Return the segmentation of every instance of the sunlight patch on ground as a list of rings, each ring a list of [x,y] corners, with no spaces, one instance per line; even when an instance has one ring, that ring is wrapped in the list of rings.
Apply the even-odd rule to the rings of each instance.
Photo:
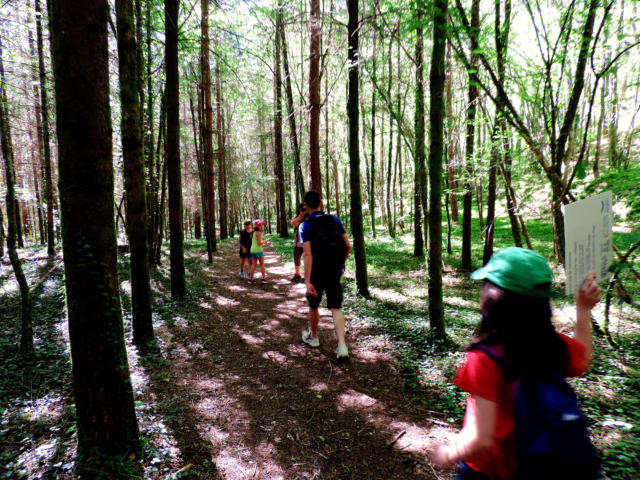
[[[25,451],[15,459],[14,464],[23,467],[16,471],[19,472],[26,477],[28,475],[33,472],[41,469],[43,465],[47,464],[51,458],[55,455],[57,449],[58,441],[57,439],[43,439],[43,442],[31,449]]]
[[[428,298],[428,289],[426,285],[422,287],[411,286],[403,288],[403,293],[409,298],[422,300]]]
[[[131,295],[132,290],[131,289],[131,282],[127,280],[125,280],[120,282],[120,288],[122,292],[128,295]]]
[[[199,303],[199,306],[203,308],[208,310],[212,309],[212,305],[207,302],[202,301],[202,302]]]
[[[26,399],[22,401],[23,407],[18,411],[18,415],[29,422],[57,421],[55,420],[63,415],[63,407],[65,400],[60,394],[52,393],[40,398],[30,400]]]
[[[258,462],[253,459],[254,454],[246,447],[223,449],[215,459],[215,463],[223,478],[228,480],[262,478],[273,480],[285,480],[285,472],[272,459],[275,448],[272,444],[268,443],[260,446],[265,453],[264,457]]]
[[[248,289],[246,287],[239,285],[230,285],[226,286],[227,289],[234,292],[246,292]]]
[[[224,388],[224,383],[220,380],[209,377],[204,377],[196,383],[203,391],[208,392],[214,392]]]
[[[282,354],[282,353],[275,351],[267,351],[262,354],[262,358],[273,361],[274,363],[278,363],[283,364],[287,362],[287,357]]]
[[[220,295],[216,295],[214,299],[216,303],[220,306],[226,307],[231,306],[236,306],[241,305],[239,304],[241,303],[236,300],[226,297]]]
[[[391,423],[390,427],[392,428],[394,433],[389,442],[396,440],[393,446],[395,449],[414,453],[426,454],[426,452],[432,448],[434,442],[429,436],[424,426],[419,426],[415,424],[397,421]]]
[[[12,296],[17,294],[19,290],[19,286],[17,282],[14,278],[8,278],[7,281],[3,282],[0,292],[1,296]]]
[[[472,309],[477,307],[477,301],[471,301],[458,297],[444,297],[443,300],[444,304],[451,306],[454,306],[460,308],[465,308]]]
[[[357,353],[357,359],[373,363],[374,362],[387,361],[391,360],[391,348],[386,339],[381,336],[371,336],[366,338],[366,348],[358,349],[356,353],[353,348],[351,351],[351,355]]]
[[[320,392],[327,391],[329,390],[327,384],[323,382],[317,382],[309,386],[309,389],[316,392]]]
[[[360,410],[365,409],[371,411],[381,410],[382,406],[377,400],[363,393],[350,389],[348,391],[338,396],[338,404],[337,408],[339,412],[343,412],[348,409],[355,409]]]
[[[175,325],[180,327],[185,328],[189,326],[189,321],[183,317],[178,315],[176,315],[172,320]]]
[[[380,300],[400,304],[408,300],[403,294],[389,289],[383,289],[375,287],[370,287],[370,291],[373,296]]]
[[[236,327],[232,330],[236,333],[248,344],[251,345],[260,345],[264,343],[264,339],[262,338],[257,337]]]

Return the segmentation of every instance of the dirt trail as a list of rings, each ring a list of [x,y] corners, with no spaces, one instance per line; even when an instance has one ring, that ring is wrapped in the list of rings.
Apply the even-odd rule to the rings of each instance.
[[[284,264],[269,246],[265,250],[265,262],[270,282],[251,284],[239,277],[236,244],[232,241],[222,247],[210,267],[204,255],[197,263],[202,269],[199,273],[210,286],[193,321],[179,320],[159,332],[168,355],[167,378],[155,383],[154,391],[164,402],[165,411],[173,411],[175,415],[171,424],[184,462],[194,464],[201,478],[246,479],[418,479],[449,478],[446,473],[434,471],[425,460],[425,451],[435,438],[447,434],[448,429],[443,423],[429,418],[427,407],[413,403],[403,393],[402,382],[394,367],[384,340],[358,327],[351,327],[347,337],[351,357],[349,361],[336,363],[334,353],[336,342],[329,310],[321,308],[320,347],[313,350],[301,342],[301,331],[305,328],[307,308],[304,284],[291,284],[292,264]]]

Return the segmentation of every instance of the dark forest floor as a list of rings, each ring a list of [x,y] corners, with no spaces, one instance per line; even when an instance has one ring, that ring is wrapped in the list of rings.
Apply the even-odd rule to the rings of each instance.
[[[291,270],[270,247],[265,248],[269,284],[251,284],[240,278],[235,241],[221,242],[211,266],[200,248],[185,251],[190,296],[182,303],[170,302],[168,291],[168,266],[162,267],[154,274],[154,319],[160,352],[141,356],[129,342],[128,349],[138,417],[146,451],[141,470],[123,473],[127,478],[278,479],[450,479],[449,472],[434,471],[425,454],[430,445],[455,431],[444,413],[431,412],[429,399],[407,390],[387,339],[365,324],[349,322],[347,338],[351,356],[347,362],[336,362],[334,351],[336,344],[330,312],[321,307],[320,347],[313,350],[301,342],[301,332],[306,326],[305,284],[290,283]],[[61,263],[49,263],[36,255],[25,262],[34,279],[49,271],[36,304],[38,323],[36,327],[38,362],[26,367],[8,361],[15,384],[14,395],[2,412],[0,478],[78,478],[74,472],[75,440],[74,410],[71,391]],[[122,281],[123,311],[129,311],[128,281]],[[83,478],[101,478],[101,472],[92,472]],[[18,306],[9,301],[11,310],[18,315]],[[131,318],[125,314],[128,338]],[[3,355],[13,347],[5,343]]]
[[[334,354],[336,342],[329,310],[321,309],[320,347],[312,350],[300,341],[307,314],[304,284],[292,284],[291,241],[273,237],[265,252],[269,284],[251,284],[239,277],[236,238],[220,242],[212,264],[208,264],[203,241],[185,242],[188,295],[183,302],[170,301],[168,258],[152,275],[154,323],[158,344],[157,352],[142,354],[131,345],[130,290],[127,255],[118,258],[129,363],[144,454],[136,469],[121,466],[121,478],[169,480],[183,478],[239,480],[352,479],[451,479],[452,472],[432,469],[425,453],[437,442],[443,441],[460,428],[464,395],[450,383],[477,320],[477,285],[452,267],[445,270],[447,330],[451,344],[437,346],[429,338],[424,260],[411,258],[404,241],[378,240],[368,245],[371,301],[355,296],[353,273],[348,262],[345,293],[350,361],[337,363]],[[6,255],[0,263],[0,362],[0,479],[37,479],[114,478],[95,470],[81,475],[77,474],[75,410],[72,398],[62,260],[49,261],[43,248],[33,247],[20,250],[30,285],[47,276],[35,289],[35,361],[25,365],[18,357],[20,296]],[[594,362],[588,376],[573,381],[591,424],[594,440],[604,456],[605,478],[626,480],[638,478],[640,453],[637,376],[639,318],[621,306],[614,320],[622,349],[613,351],[602,338],[596,338]],[[556,327],[569,333],[574,309],[567,298],[554,304]]]

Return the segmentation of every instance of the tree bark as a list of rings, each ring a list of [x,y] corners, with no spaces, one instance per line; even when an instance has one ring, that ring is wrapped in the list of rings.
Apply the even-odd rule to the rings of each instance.
[[[4,227],[4,217],[1,206],[0,207],[0,258],[4,258],[5,239],[6,239]]]
[[[139,436],[124,338],[116,263],[116,247],[113,215],[114,189],[109,88],[107,17],[108,1],[56,0],[52,5],[51,19],[59,160],[60,202],[73,382],[77,416],[79,455],[85,459],[115,455],[126,457],[139,449]],[[107,468],[112,462],[104,462],[103,468]]]
[[[1,149],[5,165],[6,197],[7,221],[8,225],[7,238],[7,250],[14,273],[19,286],[21,297],[21,333],[20,352],[23,357],[31,357],[34,351],[33,338],[33,307],[28,285],[16,247],[17,237],[16,213],[17,205],[15,192],[14,159],[8,117],[8,104],[6,100],[5,82],[3,63],[3,49],[0,43],[0,88],[1,92],[0,107],[0,131]]]
[[[40,5],[40,0],[35,0],[37,42],[39,71],[41,118],[41,129],[40,134],[42,138],[43,152],[45,191],[45,197],[47,204],[47,254],[51,256],[55,255],[55,244],[54,221],[53,211],[54,207],[54,191],[52,175],[50,145],[48,103],[46,77],[44,62],[44,54],[42,26],[42,13]]]
[[[444,95],[445,75],[444,71],[447,21],[446,22],[447,0],[435,0],[433,14],[434,33],[430,75],[430,140],[429,163],[430,199],[429,224],[429,258],[428,262],[429,276],[428,288],[429,296],[429,316],[430,326],[434,339],[445,340],[446,336],[444,317],[442,277],[442,190],[444,147]]]
[[[358,106],[359,98],[359,29],[360,25],[358,0],[347,0],[348,18],[347,32],[348,36],[348,84],[347,111],[349,134],[350,197],[351,199],[350,212],[351,232],[353,237],[356,274],[356,282],[358,293],[364,297],[369,298],[368,282],[362,213],[361,185],[360,178],[359,133],[359,110]]]
[[[485,239],[483,251],[483,265],[487,264],[493,253],[493,247],[494,233],[496,192],[497,166],[499,162],[500,141],[499,136],[500,129],[497,122],[492,129],[491,140],[491,151],[488,184],[487,213],[485,235]]]
[[[288,58],[288,54],[286,36],[284,28],[284,21],[280,21],[280,28],[278,33],[280,37],[282,49],[282,62],[284,70],[285,90],[287,101],[288,119],[289,123],[290,137],[294,158],[294,172],[296,191],[296,203],[301,203],[305,192],[305,187],[302,173],[300,151],[295,115],[291,82],[291,77]]]
[[[422,25],[424,17],[424,0],[417,0],[416,4],[415,19],[418,26],[416,30],[415,58],[416,64],[416,80],[414,126],[415,133],[414,166],[414,256],[423,256],[427,235],[428,225],[423,222],[422,213],[426,216],[426,212],[421,212],[425,207],[423,203],[423,192],[427,188],[425,180],[426,175],[425,168],[425,131],[424,82],[424,61],[423,30]]]
[[[369,210],[370,214],[372,235],[375,240],[376,236],[375,211],[376,205],[375,196],[375,187],[376,183],[375,179],[376,165],[375,155],[376,131],[376,98],[375,89],[372,89],[371,120],[371,145],[370,158],[369,191]],[[375,11],[375,6],[374,4],[372,15],[372,45],[373,49],[372,58],[372,78],[374,83],[376,82],[377,68],[376,53],[377,41],[376,28],[377,30]]]
[[[171,294],[173,299],[181,299],[186,294],[183,240],[183,210],[181,168],[179,142],[180,117],[179,112],[179,80],[178,57],[178,9],[179,0],[165,0],[165,42],[166,94],[166,107],[167,135],[166,139],[167,151],[167,167],[169,202],[170,258],[171,282]]]
[[[223,117],[223,104],[222,89],[219,65],[219,61],[216,61],[216,66],[215,70],[216,78],[216,123],[218,150],[218,178],[219,208],[220,238],[225,240],[228,236],[227,221],[228,214],[226,184],[226,158],[225,137]]]
[[[202,17],[201,26],[201,92],[204,126],[202,143],[203,157],[205,168],[205,188],[204,192],[205,198],[205,225],[207,241],[209,263],[213,263],[213,252],[217,251],[215,225],[216,221],[215,216],[214,171],[213,148],[213,115],[211,93],[210,52],[209,25],[208,18],[209,0],[201,0]]]
[[[310,46],[309,96],[309,149],[310,161],[311,189],[321,193],[322,191],[322,182],[319,156],[320,150],[319,140],[320,98],[320,59],[321,55],[320,48],[321,33],[320,26],[321,21],[320,0],[311,0],[310,5],[310,31],[311,35]]]
[[[284,238],[288,237],[288,233],[285,200],[285,187],[283,157],[282,132],[282,104],[281,71],[281,40],[280,35],[275,35],[274,74],[275,99],[274,124],[274,167],[276,180],[277,220],[277,230],[280,237]],[[276,32],[282,31],[282,0],[278,1],[276,16]]]
[[[457,190],[456,155],[456,139],[454,133],[453,102],[451,50],[451,42],[447,41],[446,58],[445,82],[446,98],[447,132],[449,141],[447,149],[447,167],[448,183],[450,192],[449,194],[451,217],[454,222],[458,222],[458,206],[456,188]]]
[[[471,70],[469,73],[468,98],[466,128],[466,151],[465,155],[466,175],[463,198],[463,215],[461,269],[468,271],[472,270],[471,249],[471,226],[472,204],[472,187],[471,178],[473,174],[473,169],[472,165],[474,152],[475,134],[475,122],[478,97],[478,89],[474,74],[473,69],[477,69],[478,57],[476,52],[478,48],[479,22],[479,0],[473,0],[472,4],[470,38],[471,64]]]
[[[148,344],[154,340],[152,320],[148,246],[147,215],[142,128],[142,113],[139,92],[141,85],[138,69],[141,65],[139,47],[134,38],[133,7],[131,0],[116,0],[115,6],[116,11],[121,111],[121,130],[126,198],[126,216],[128,236],[130,245],[131,296],[132,308],[133,343],[137,345]]]
[[[392,203],[395,203],[392,187],[393,153],[393,116],[389,114],[389,134],[388,157],[386,177],[386,200],[387,226],[390,237],[395,238],[395,224],[392,212]],[[394,36],[389,39],[388,62],[388,82],[387,95],[390,100],[392,97],[392,82],[393,78],[392,57],[392,48]]]
[[[154,137],[154,121],[152,79],[152,65],[153,61],[151,45],[151,2],[146,2],[145,19],[146,66],[147,94],[146,96],[147,104],[146,128],[147,136],[145,144],[147,148],[147,162],[146,166],[147,172],[147,217],[148,247],[150,268],[155,265],[155,258],[153,246],[154,232],[154,217],[156,208],[157,186],[157,177],[154,173],[155,144]],[[158,138],[162,137],[159,131]],[[161,92],[160,97],[164,96]]]

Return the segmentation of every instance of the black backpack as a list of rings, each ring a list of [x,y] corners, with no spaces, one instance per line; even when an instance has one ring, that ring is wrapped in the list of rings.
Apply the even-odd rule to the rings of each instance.
[[[563,375],[553,373],[541,378],[515,380],[514,385],[514,408],[519,475],[518,480],[563,479],[595,480],[600,478],[599,460],[595,449],[590,440],[585,419],[579,407],[576,394]],[[471,348],[484,352],[504,369],[502,354],[497,349],[478,345]]]
[[[340,272],[344,263],[346,254],[346,245],[344,241],[343,234],[331,214],[323,214],[307,220],[312,227],[311,234],[311,247],[313,260],[312,267],[312,277],[336,274]]]

